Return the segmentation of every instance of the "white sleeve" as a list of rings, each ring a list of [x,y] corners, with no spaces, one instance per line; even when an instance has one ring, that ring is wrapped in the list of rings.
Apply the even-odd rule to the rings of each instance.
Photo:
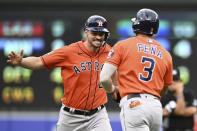
[[[100,82],[103,88],[109,93],[113,92],[114,91],[114,87],[112,87],[112,82],[111,78],[113,74],[114,74],[117,69],[117,67],[111,64],[107,63],[105,63],[101,72],[100,77]]]

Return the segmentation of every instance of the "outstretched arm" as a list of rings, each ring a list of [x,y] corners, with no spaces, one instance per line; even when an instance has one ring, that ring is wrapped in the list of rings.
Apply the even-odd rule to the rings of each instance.
[[[174,114],[179,115],[184,115],[185,106],[184,93],[183,94],[184,87],[183,83],[180,79],[179,81],[173,82],[173,86],[175,89],[176,103],[176,107],[174,111]]]
[[[114,92],[115,88],[115,86],[117,86],[116,79],[116,73],[117,67],[111,64],[107,63],[105,63],[103,67],[103,70],[101,71],[100,78],[100,82],[103,88],[109,93],[110,93]],[[115,84],[113,87],[112,84],[112,79],[113,81],[113,83]]]
[[[15,65],[30,69],[35,70],[40,69],[44,67],[44,65],[41,60],[40,57],[29,57],[23,58],[23,50],[21,50],[20,54],[17,54],[14,52],[13,51],[8,54],[8,58],[7,62],[12,64]]]
[[[184,110],[184,115],[182,115],[187,117],[188,116],[194,116],[197,111],[197,108],[193,106],[188,106],[190,107],[186,107]]]

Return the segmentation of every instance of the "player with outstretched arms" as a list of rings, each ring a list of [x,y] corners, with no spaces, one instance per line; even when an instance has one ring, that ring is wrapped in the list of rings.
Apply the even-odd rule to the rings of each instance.
[[[100,72],[102,68],[108,54],[111,48],[106,42],[109,36],[109,32],[107,28],[107,23],[106,19],[101,16],[93,15],[87,19],[84,30],[86,40],[79,41],[75,43],[68,45],[39,57],[29,57],[23,58],[23,49],[19,55],[14,52],[9,53],[8,58],[9,58],[8,62],[14,65],[22,66],[23,67],[34,70],[44,68],[50,70],[56,67],[61,67],[61,75],[63,83],[64,89],[64,94],[61,100],[62,104],[59,115],[59,119],[57,123],[57,131],[112,131],[106,109],[104,105],[107,101],[107,96],[105,90],[99,86],[100,82]]]

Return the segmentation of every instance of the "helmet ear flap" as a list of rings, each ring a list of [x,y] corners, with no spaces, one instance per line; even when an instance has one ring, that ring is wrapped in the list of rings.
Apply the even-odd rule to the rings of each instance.
[[[110,36],[110,32],[106,32],[105,35],[104,42],[103,40],[102,46],[104,46],[105,45],[107,40],[108,40]]]

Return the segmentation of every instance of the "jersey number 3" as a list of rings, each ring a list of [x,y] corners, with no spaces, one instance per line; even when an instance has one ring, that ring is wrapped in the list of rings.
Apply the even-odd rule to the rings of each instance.
[[[147,82],[151,80],[152,78],[153,72],[155,65],[155,60],[152,58],[147,57],[143,56],[141,62],[142,64],[146,64],[144,63],[149,62],[150,64],[150,66],[149,67],[145,66],[144,65],[143,71],[148,73],[147,76],[143,76],[143,74],[141,73],[139,73],[139,79],[145,82]]]

